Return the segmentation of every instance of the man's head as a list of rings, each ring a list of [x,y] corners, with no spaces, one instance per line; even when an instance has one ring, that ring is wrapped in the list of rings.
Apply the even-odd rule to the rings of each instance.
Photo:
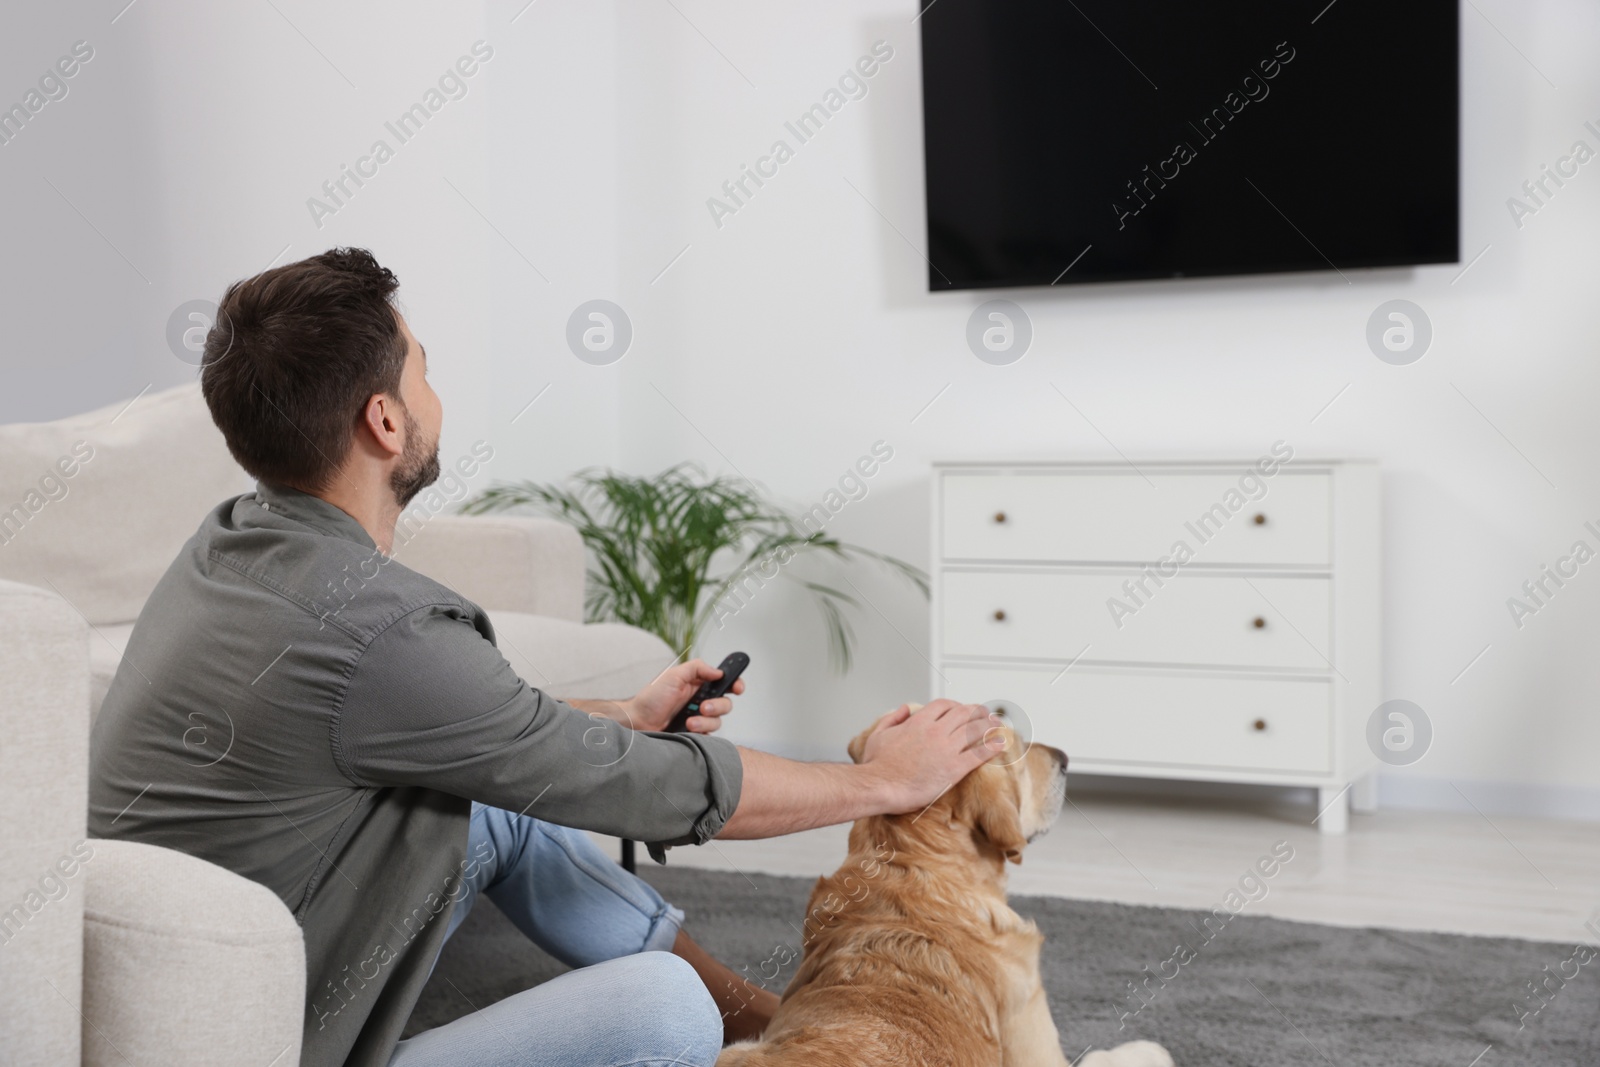
[[[255,478],[312,493],[329,491],[337,480],[384,477],[401,507],[439,476],[438,445],[443,411],[426,378],[426,355],[393,303],[399,280],[364,249],[338,249],[272,269],[228,287],[202,358],[201,385],[207,404],[235,459]]]

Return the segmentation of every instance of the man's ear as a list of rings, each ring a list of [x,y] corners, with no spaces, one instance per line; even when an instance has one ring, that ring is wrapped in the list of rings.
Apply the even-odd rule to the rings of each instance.
[[[403,454],[405,445],[402,436],[405,419],[404,406],[398,398],[387,394],[380,393],[370,396],[362,412],[363,429],[377,448],[396,456]]]

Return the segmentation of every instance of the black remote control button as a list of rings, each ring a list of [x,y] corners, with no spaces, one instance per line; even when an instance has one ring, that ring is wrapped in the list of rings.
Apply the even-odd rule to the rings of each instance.
[[[731,689],[749,663],[748,654],[735,652],[727,656],[718,667],[723,673],[718,679],[705,682],[675,716],[666,728],[667,732],[687,732],[687,719],[697,713],[702,702],[725,696]]]

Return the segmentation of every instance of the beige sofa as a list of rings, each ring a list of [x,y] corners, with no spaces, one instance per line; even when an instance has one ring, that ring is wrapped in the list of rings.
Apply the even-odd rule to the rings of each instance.
[[[88,733],[145,598],[206,511],[253,484],[227,453],[195,386],[182,386],[57,422],[0,426],[0,1066],[159,1063],[176,1067],[219,1063],[282,1067],[298,1062],[305,976],[300,928],[276,896],[253,882],[179,852],[123,842],[85,840]],[[630,626],[582,624],[584,553],[576,533],[556,521],[518,517],[464,518],[425,493],[406,528],[417,531],[395,558],[455,588],[490,611],[506,656],[528,683],[563,697],[620,697],[633,693],[673,659],[665,643]]]

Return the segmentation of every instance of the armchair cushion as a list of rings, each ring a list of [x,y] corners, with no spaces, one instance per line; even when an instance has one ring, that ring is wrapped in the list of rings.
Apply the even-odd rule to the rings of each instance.
[[[158,1063],[175,1067],[227,1064],[291,1067],[299,1062],[305,1005],[306,963],[300,927],[272,890],[215,865],[172,850],[131,842],[97,839],[92,860],[86,863],[83,960],[83,1064],[87,1067],[122,1067],[129,1063]]]

